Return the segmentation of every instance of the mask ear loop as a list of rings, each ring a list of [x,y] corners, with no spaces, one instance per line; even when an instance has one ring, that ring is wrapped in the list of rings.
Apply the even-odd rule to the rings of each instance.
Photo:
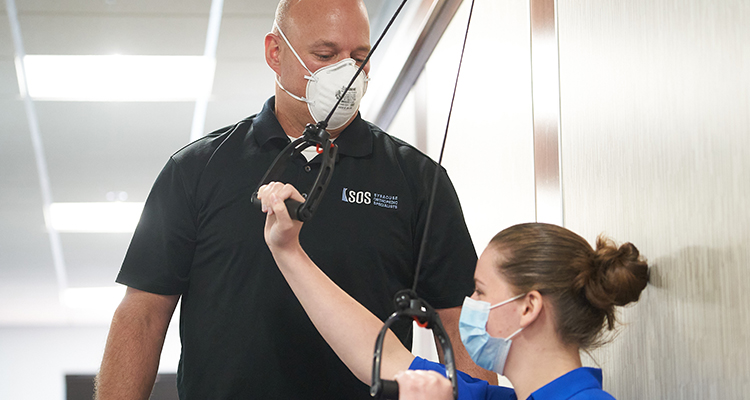
[[[521,298],[526,295],[526,293],[522,293],[524,294],[521,294],[501,302],[494,305],[492,305],[488,308],[492,309],[507,304],[520,298]]]
[[[285,35],[281,29],[278,25],[274,19],[273,26],[278,30],[281,36],[285,42],[291,50],[300,63],[307,71],[310,75],[304,77],[309,80],[313,79],[313,73],[306,65],[298,54]]]
[[[304,97],[302,97],[295,95],[283,87],[283,86],[278,79],[278,74],[275,79],[276,84],[285,92],[291,97],[296,100],[307,103],[309,103],[308,99]]]
[[[304,78],[308,80],[313,80],[313,74],[302,60],[281,29],[278,25],[274,19],[273,25],[278,31],[285,42],[295,56],[303,67],[310,75],[305,75]],[[275,80],[276,84],[285,92],[290,96],[295,99],[302,102],[309,103],[308,98],[298,96],[285,89],[278,79],[278,75],[276,75]]]
[[[519,329],[508,337],[507,336],[506,340],[510,340],[523,330],[525,328],[519,328]]]

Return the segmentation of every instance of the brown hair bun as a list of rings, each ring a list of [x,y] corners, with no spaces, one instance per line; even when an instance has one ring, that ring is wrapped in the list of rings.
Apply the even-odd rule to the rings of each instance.
[[[596,242],[596,250],[582,237],[567,229],[554,225],[539,223],[529,223],[512,226],[502,231],[493,238],[490,245],[503,256],[498,258],[497,269],[521,294],[535,289],[548,299],[554,310],[558,333],[565,343],[574,343],[583,349],[590,349],[602,344],[602,330],[605,326],[610,330],[614,329],[616,322],[615,308],[637,301],[648,282],[648,266],[633,243],[626,243],[619,247],[604,236],[599,236]]]
[[[607,317],[607,323],[609,330],[613,329],[616,321],[614,310],[614,306],[623,306],[638,300],[649,279],[648,266],[645,260],[641,257],[638,249],[631,243],[625,243],[618,247],[612,240],[601,235],[597,238],[596,246],[590,266],[590,270],[583,273],[589,277],[583,284],[584,293],[588,301],[595,307],[604,311]]]

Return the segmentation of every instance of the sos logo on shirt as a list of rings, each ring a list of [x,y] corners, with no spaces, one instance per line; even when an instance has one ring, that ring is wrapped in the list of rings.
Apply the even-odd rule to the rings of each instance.
[[[398,195],[386,195],[377,193],[373,193],[369,191],[358,191],[347,188],[343,188],[342,195],[342,201],[348,203],[355,204],[374,205],[383,208],[394,209],[398,209]]]
[[[350,190],[347,188],[343,188],[342,201],[350,203],[361,204],[366,204],[368,205],[372,203],[372,193],[368,191],[358,191]]]

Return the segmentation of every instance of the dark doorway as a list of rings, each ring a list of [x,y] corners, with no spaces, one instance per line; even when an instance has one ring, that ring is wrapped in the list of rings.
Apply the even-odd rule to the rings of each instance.
[[[93,399],[94,391],[94,379],[95,375],[66,375],[66,400],[89,400]],[[159,374],[157,376],[153,391],[150,400],[178,400],[178,396],[176,386],[176,374]]]

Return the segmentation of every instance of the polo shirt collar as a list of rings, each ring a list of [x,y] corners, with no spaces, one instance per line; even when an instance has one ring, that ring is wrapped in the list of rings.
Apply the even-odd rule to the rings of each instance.
[[[259,113],[252,118],[252,131],[257,143],[261,147],[271,140],[280,140],[284,143],[288,143],[289,140],[275,115],[275,97],[270,97],[265,103],[260,113]]]
[[[368,125],[361,117],[359,111],[356,117],[345,130],[341,132],[335,142],[338,146],[339,155],[343,155],[355,157],[363,157],[372,153],[373,143],[373,139]],[[272,97],[267,100],[262,109],[253,119],[253,132],[258,145],[262,146],[271,140],[282,140],[287,144],[289,140],[275,115],[275,97]]]
[[[361,117],[359,111],[354,120],[339,135],[335,142],[338,146],[338,154],[353,157],[363,157],[371,154],[373,147],[373,138],[368,125]]]
[[[591,389],[602,389],[602,370],[595,368],[581,367],[569,372],[547,384],[530,395],[528,399],[539,400],[565,400],[584,390]]]

